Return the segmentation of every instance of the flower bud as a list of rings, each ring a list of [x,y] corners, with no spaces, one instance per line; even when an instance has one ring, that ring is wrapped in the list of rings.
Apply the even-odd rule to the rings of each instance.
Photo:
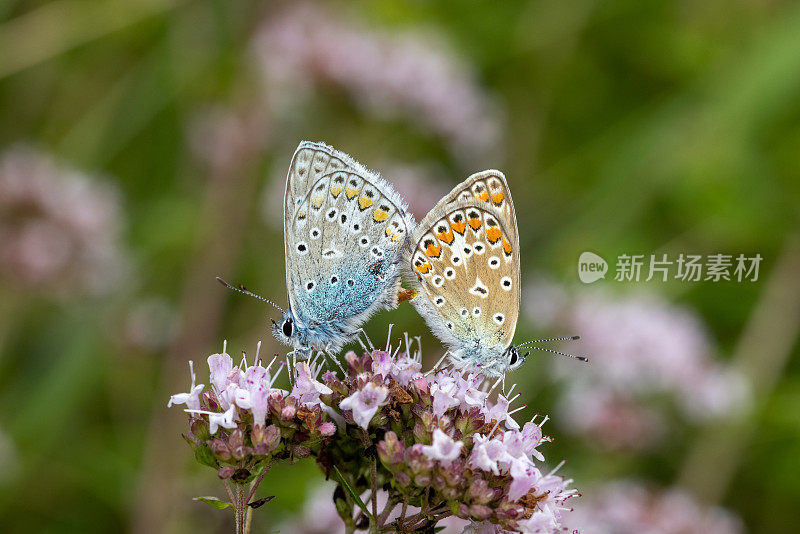
[[[484,479],[475,477],[471,482],[467,493],[471,500],[479,504],[485,504],[491,501],[494,496],[494,491],[488,487],[488,483]]]
[[[334,435],[336,431],[336,427],[334,423],[330,422],[323,422],[319,427],[319,432],[321,436],[326,437]]]
[[[446,487],[441,490],[441,492],[444,498],[448,500],[456,500],[462,495],[462,491],[458,488],[452,487]]]
[[[270,425],[265,428],[260,426],[256,426],[251,433],[251,438],[255,446],[255,452],[260,455],[265,455],[270,453],[275,450],[280,442],[280,429],[274,425]]]
[[[478,520],[484,520],[488,518],[492,515],[492,510],[488,507],[483,505],[475,504],[470,507],[470,515],[474,518]]]
[[[414,477],[414,481],[415,485],[422,487],[426,487],[430,485],[431,481],[431,475],[428,473],[420,473]]]
[[[305,446],[300,445],[296,445],[292,447],[292,455],[296,458],[301,458],[299,459],[305,458],[309,456],[311,452],[309,448]]]
[[[244,444],[244,434],[242,430],[238,428],[233,429],[229,436],[228,441],[228,446],[231,450],[235,448],[242,447]]]
[[[363,372],[364,368],[362,362],[357,356],[355,352],[351,351],[345,354],[345,359],[348,365],[348,370],[350,374],[354,376],[359,374]]]
[[[220,479],[224,480],[232,477],[236,470],[236,468],[232,466],[226,466],[219,469],[217,474]]]
[[[393,431],[389,431],[384,435],[384,440],[378,443],[377,450],[379,457],[385,465],[393,465],[402,461],[404,448],[403,444],[398,440],[397,436]]]
[[[207,440],[211,438],[208,421],[204,418],[200,417],[196,417],[192,419],[190,426],[191,436],[197,441],[203,441]]]
[[[296,414],[296,410],[295,406],[291,405],[287,405],[282,409],[280,413],[280,417],[282,421],[289,421],[293,420]]]
[[[429,392],[429,386],[427,381],[424,377],[415,378],[411,383],[413,387],[417,393],[421,397],[429,397],[430,393]]]
[[[400,471],[395,474],[395,480],[403,487],[407,487],[411,482],[411,478],[405,471]]]
[[[225,442],[220,438],[216,438],[208,443],[209,446],[217,459],[221,461],[226,461],[230,460],[231,456],[230,450]]]

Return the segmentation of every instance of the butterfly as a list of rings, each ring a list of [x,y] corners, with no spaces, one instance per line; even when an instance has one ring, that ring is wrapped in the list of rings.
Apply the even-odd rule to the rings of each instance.
[[[396,307],[400,280],[400,259],[415,224],[405,204],[389,183],[357,162],[352,157],[325,144],[302,141],[294,153],[288,173],[284,201],[284,235],[287,290],[289,305],[279,322],[273,321],[272,332],[276,339],[293,347],[302,358],[315,349],[335,353],[360,334],[363,323],[376,311]]]
[[[436,205],[420,223],[412,235],[403,263],[416,277],[419,293],[410,300],[433,332],[448,346],[450,359],[457,368],[478,370],[488,376],[500,377],[523,364],[527,355],[520,355],[519,348],[526,344],[516,346],[512,343],[518,321],[521,296],[519,238],[514,206],[505,176],[497,170],[487,170],[472,175],[456,187]]]

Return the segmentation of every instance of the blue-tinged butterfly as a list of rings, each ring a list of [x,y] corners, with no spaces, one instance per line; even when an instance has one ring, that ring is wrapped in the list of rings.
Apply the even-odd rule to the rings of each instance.
[[[400,263],[402,252],[413,229],[414,221],[402,199],[380,175],[368,170],[348,155],[324,144],[304,141],[300,143],[293,156],[288,173],[284,201],[284,234],[287,290],[289,306],[278,323],[273,321],[272,331],[277,340],[292,346],[299,357],[307,357],[313,349],[335,353],[360,334],[363,323],[376,311],[396,307],[400,282]]]
[[[404,265],[413,272],[418,283],[418,293],[410,302],[423,317],[431,329],[447,346],[450,359],[457,368],[473,369],[489,376],[499,377],[523,364],[527,355],[519,355],[519,349],[528,343],[516,346],[512,343],[519,315],[520,299],[520,263],[518,230],[514,208],[507,182],[503,174],[495,170],[487,170],[473,175],[457,186],[434,207],[418,226],[412,236],[404,258]]]

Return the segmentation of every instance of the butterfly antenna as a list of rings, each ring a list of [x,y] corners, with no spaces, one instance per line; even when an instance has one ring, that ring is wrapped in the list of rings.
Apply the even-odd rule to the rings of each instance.
[[[544,351],[568,357],[584,362],[588,362],[589,361],[587,357],[574,355],[551,349],[542,347],[532,346],[536,343],[554,341],[568,341],[577,340],[581,337],[576,335],[576,336],[561,337],[528,341],[517,346],[517,348],[528,346],[533,349]],[[524,355],[527,356],[529,352]]]
[[[246,295],[250,296],[267,303],[271,305],[283,313],[286,313],[283,309],[272,301],[263,297],[252,292],[242,285],[238,287],[233,286],[225,281],[219,277],[215,277],[217,281],[227,288]]]
[[[587,357],[574,355],[552,349],[534,346],[531,346],[530,348],[547,352],[564,356],[578,360],[584,362],[588,362],[589,361]],[[528,351],[525,355],[526,357],[529,353]]]
[[[528,341],[521,344],[516,347],[519,348],[528,345],[542,342],[559,341],[569,341],[576,340],[580,339],[580,336],[575,336],[561,337],[544,339]]]

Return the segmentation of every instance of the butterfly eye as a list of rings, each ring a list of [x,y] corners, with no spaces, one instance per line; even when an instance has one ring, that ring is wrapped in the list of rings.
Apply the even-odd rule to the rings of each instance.
[[[518,359],[518,353],[515,351],[514,350],[511,354],[511,359],[510,357],[509,365],[513,366],[513,365],[517,363]]]
[[[289,318],[283,323],[282,328],[282,330],[283,334],[287,337],[291,337],[291,336],[293,332],[293,322],[291,318]]]

